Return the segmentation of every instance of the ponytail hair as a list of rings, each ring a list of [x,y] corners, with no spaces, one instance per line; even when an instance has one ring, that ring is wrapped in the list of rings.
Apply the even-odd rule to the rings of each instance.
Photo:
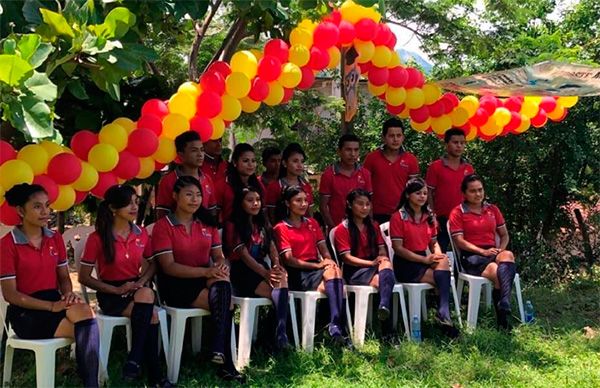
[[[301,186],[294,185],[292,186],[283,187],[279,201],[276,206],[275,211],[275,222],[277,223],[281,221],[287,217],[289,209],[286,203],[290,201],[293,197],[301,193],[305,192]]]
[[[124,185],[113,185],[106,192],[103,201],[99,204],[95,223],[95,228],[100,238],[105,259],[108,264],[114,262],[115,256],[115,250],[114,245],[115,239],[113,233],[114,216],[113,211],[126,207],[131,203],[132,196],[136,194],[135,190],[130,186]]]
[[[408,196],[413,193],[417,192],[426,187],[425,181],[421,178],[413,178],[408,181],[404,190],[401,197],[397,210],[402,209],[402,208],[414,217],[414,212],[409,203]],[[430,226],[434,226],[434,214],[429,208],[427,202],[421,208],[422,213],[428,215],[427,222]]]
[[[354,216],[352,212],[352,203],[359,197],[367,197],[371,202],[371,195],[368,191],[359,188],[351,191],[346,198],[346,215],[351,245],[351,255],[357,257],[360,243],[360,232],[354,221]],[[377,232],[370,215],[368,215],[363,222],[367,231],[367,238],[369,255],[368,259],[373,260],[378,256],[379,252],[377,241]]]

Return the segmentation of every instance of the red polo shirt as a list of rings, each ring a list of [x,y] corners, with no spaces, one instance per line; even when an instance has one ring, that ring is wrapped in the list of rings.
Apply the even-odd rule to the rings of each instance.
[[[282,178],[272,182],[266,187],[265,198],[266,207],[275,208],[281,197],[282,191],[284,188],[290,186],[285,179],[286,178]],[[306,192],[309,206],[313,206],[314,202],[313,190],[311,184],[304,179],[300,178],[301,185],[302,189]]]
[[[34,247],[29,241],[27,236],[16,226],[0,240],[0,280],[15,279],[18,292],[29,295],[42,290],[57,289],[58,285],[57,273],[58,267],[67,266],[67,257],[64,242],[60,233],[43,228],[42,233],[42,241],[39,249]]]
[[[329,198],[329,209],[332,220],[337,226],[345,217],[346,198],[349,192],[355,189],[360,188],[372,193],[373,189],[370,171],[357,164],[350,177],[341,172],[337,163],[326,168],[321,177],[319,189],[319,194]]]
[[[227,171],[228,163],[227,161],[221,159],[217,162],[216,160],[205,153],[204,161],[201,167],[202,172],[207,176],[211,178],[213,182],[217,182],[222,179],[225,179]]]
[[[392,215],[390,221],[390,237],[392,241],[402,241],[403,247],[411,251],[416,252],[426,251],[431,241],[437,239],[437,226],[435,220],[432,226],[427,221],[429,214],[423,213],[418,223],[405,209],[401,208]]]
[[[480,214],[471,211],[464,202],[454,208],[451,212],[449,217],[450,229],[450,234],[453,236],[462,234],[465,240],[479,247],[496,247],[496,233],[499,228],[505,225],[505,221],[503,215],[495,205],[487,203],[483,204]]]
[[[463,201],[463,195],[461,191],[461,184],[465,176],[475,173],[472,165],[468,163],[462,158],[458,167],[456,170],[449,166],[446,156],[435,161],[432,162],[428,168],[426,176],[426,180],[428,187],[434,190],[434,210],[437,216],[441,216],[448,217],[452,209]]]
[[[233,210],[233,205],[235,198],[235,193],[227,178],[222,180],[221,180],[216,183],[216,199],[217,207],[220,211],[220,215],[219,217],[221,222],[228,221],[230,217]],[[265,189],[259,181],[259,188],[262,192],[264,198]],[[266,204],[262,203],[263,207]]]
[[[278,251],[280,255],[288,251],[291,251],[292,256],[298,260],[307,261],[311,261],[318,260],[319,256],[317,245],[320,242],[324,241],[324,237],[318,222],[313,218],[303,218],[301,224],[297,227],[292,225],[286,219],[275,226],[273,231]]]
[[[394,162],[389,161],[385,156],[382,149],[378,149],[368,154],[365,159],[364,163],[364,167],[370,171],[373,184],[373,214],[386,214],[391,215],[396,209],[400,200],[408,179],[419,174],[419,168],[417,158],[412,154],[406,151],[401,150],[397,158]]]
[[[147,231],[132,223],[130,232],[127,238],[123,238],[119,236],[115,236],[114,246],[115,256],[113,262],[108,263],[102,247],[102,241],[99,234],[96,231],[89,235],[81,259],[81,265],[93,266],[97,266],[97,272],[100,280],[115,281],[121,281],[135,278],[139,276],[142,260],[152,258],[152,249]]]
[[[334,235],[334,243],[337,253],[340,258],[343,254],[351,252],[352,244],[350,234],[348,227],[348,221],[346,219],[335,228]],[[371,260],[372,256],[369,251],[369,241],[367,228],[366,226],[360,231],[357,250],[356,251],[356,257],[367,260]],[[378,223],[373,220],[373,225],[375,230],[377,245],[379,247],[386,246]],[[378,251],[373,253],[378,257]]]
[[[173,197],[173,190],[175,183],[179,177],[183,176],[178,167],[172,171],[163,176],[159,183],[156,198],[156,208],[170,211],[174,211],[176,207],[176,203]],[[208,209],[215,209],[216,207],[215,191],[214,184],[210,176],[199,170],[199,180],[202,190],[202,206]]]
[[[153,228],[152,237],[152,245],[154,256],[158,258],[161,254],[172,253],[175,262],[184,265],[195,267],[208,267],[210,260],[210,256],[211,250],[221,248],[221,241],[218,231],[215,227],[203,225],[200,220],[194,220],[189,234],[187,233],[185,225],[179,222],[173,213],[158,220]]]
[[[246,244],[242,242],[233,222],[229,221],[225,223],[224,232],[224,245],[226,246],[229,253],[229,259],[232,261],[236,261],[241,259],[240,251],[245,246],[250,255],[257,259],[261,259],[265,249],[266,234],[264,229],[259,228],[255,224],[251,236],[250,241]]]

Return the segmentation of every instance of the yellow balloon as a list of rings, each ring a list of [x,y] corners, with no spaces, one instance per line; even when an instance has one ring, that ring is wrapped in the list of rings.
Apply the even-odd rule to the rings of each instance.
[[[176,150],[175,145],[173,140],[162,136],[159,140],[159,144],[158,148],[152,156],[153,159],[159,162],[164,164],[169,163],[175,159],[176,155]]]
[[[358,54],[357,61],[359,63],[364,63],[368,62],[372,59],[375,52],[375,47],[372,41],[362,41],[355,38],[354,46]]]
[[[406,95],[406,90],[404,88],[400,88],[388,87],[385,93],[386,102],[394,106],[398,106],[404,103],[407,93]]]
[[[4,162],[0,167],[0,185],[6,190],[10,190],[15,184],[26,183],[31,184],[34,178],[34,174],[32,169],[29,164],[22,160],[16,159],[12,159]]]
[[[313,44],[313,40],[312,31],[299,27],[297,27],[291,30],[289,41],[291,46],[300,45],[306,47],[311,47]]]
[[[467,111],[464,107],[458,106],[450,113],[450,117],[452,121],[452,125],[455,127],[459,127],[462,126],[467,123],[468,119],[469,119],[469,115]]]
[[[269,83],[269,93],[263,102],[270,106],[274,106],[279,104],[283,100],[284,94],[284,90],[281,84],[275,81]]]
[[[425,100],[424,101],[425,105],[430,105],[434,103],[441,98],[441,89],[435,84],[431,83],[423,84],[423,88],[422,88]]]
[[[119,159],[118,152],[115,147],[109,144],[100,143],[93,146],[90,150],[88,154],[88,162],[99,172],[105,172],[110,171],[114,169],[118,163]]]
[[[290,47],[289,52],[289,61],[295,64],[300,67],[305,66],[310,60],[310,52],[306,46],[299,44],[295,44]],[[331,60],[331,54],[330,57]]]
[[[4,202],[5,198],[4,199],[5,193],[5,191],[3,187],[1,185],[0,187],[0,204],[1,206]]]
[[[406,106],[412,109],[416,109],[421,107],[424,103],[425,98],[422,89],[418,88],[411,88],[406,91],[407,94],[405,102]]]
[[[558,104],[565,108],[570,108],[574,106],[578,101],[578,96],[562,96],[557,99],[557,104]]]
[[[187,81],[185,82],[179,86],[176,94],[181,93],[188,94],[193,97],[198,97],[201,91],[198,84],[195,82],[191,81]]]
[[[477,97],[471,95],[465,97],[460,101],[459,106],[463,108],[467,111],[469,117],[472,117],[475,113],[479,107],[479,101]]]
[[[503,128],[505,126],[510,122],[511,118],[512,117],[510,112],[507,108],[501,107],[496,109],[493,115],[499,127]]]
[[[284,64],[282,68],[282,72],[278,80],[281,85],[286,88],[295,88],[300,82],[302,78],[302,73],[299,67],[293,63],[288,62]]]
[[[405,106],[404,110],[397,115],[398,117],[403,118],[405,119],[410,117],[410,108],[406,107]]]
[[[144,158],[139,158],[140,162],[140,169],[137,175],[136,174],[136,178],[141,179],[145,179],[152,175],[155,169],[155,163],[153,158],[151,157],[142,157]]]
[[[383,68],[388,66],[391,60],[392,55],[390,49],[384,45],[380,45],[375,47],[372,59],[373,64],[378,67]]]
[[[336,68],[340,64],[341,56],[340,50],[335,46],[332,46],[327,50],[330,58],[327,68],[330,69]]]
[[[542,97],[540,96],[525,96],[524,99],[526,101],[530,101],[536,104],[537,105],[539,105],[542,99]]]
[[[213,132],[211,136],[211,140],[215,140],[221,138],[223,135],[225,130],[225,126],[224,121],[218,118],[214,118],[210,120],[213,127]]]
[[[260,61],[264,56],[263,52],[257,49],[250,49],[250,51],[255,57],[257,61]]]
[[[311,36],[317,25],[318,24],[309,19],[303,19],[298,25],[297,27],[303,29],[307,30],[311,35]],[[311,45],[306,46],[308,47],[312,46],[312,42]]]
[[[48,154],[48,159],[50,160],[57,154],[65,152],[62,146],[56,143],[46,140],[43,141],[38,144],[43,147],[46,151]]]
[[[100,131],[98,137],[100,143],[109,144],[111,145],[119,152],[125,149],[127,145],[128,139],[128,135],[126,130],[122,127],[116,124],[106,124]]]
[[[486,123],[482,126],[480,128],[481,133],[487,136],[495,136],[501,132],[502,128],[498,126],[497,122],[496,121],[493,117],[490,117]]]
[[[185,92],[179,92],[171,96],[168,104],[169,112],[181,115],[185,117],[189,120],[196,114],[196,101],[197,95],[193,95],[189,93]]]
[[[354,24],[363,18],[368,18],[378,23],[381,18],[380,14],[372,8],[368,8],[357,4],[350,0],[347,0],[341,5],[340,10],[343,19],[348,21]]]
[[[521,107],[520,111],[522,115],[529,118],[530,119],[534,117],[538,114],[539,110],[539,106],[534,102],[529,99],[525,98]]]
[[[471,124],[470,123],[469,129],[466,133],[465,140],[468,141],[473,141],[477,136],[478,132],[477,127]]]
[[[124,117],[120,117],[116,119],[111,123],[121,126],[121,127],[126,130],[127,134],[131,133],[135,128],[136,130],[136,126],[135,122],[128,118]]]
[[[375,96],[378,96],[386,92],[387,88],[388,88],[387,84],[382,85],[380,86],[376,86],[369,82],[368,83],[368,89],[371,94]]]
[[[420,132],[426,132],[427,130],[431,125],[431,120],[432,119],[428,118],[422,123],[418,123],[412,120],[410,122],[411,127],[417,131]]]
[[[391,57],[390,61],[388,65],[388,68],[391,68],[399,66],[402,64],[401,59],[397,52],[393,51],[391,51]]]
[[[246,75],[248,79],[252,79],[257,73],[258,62],[256,57],[253,54],[253,53],[247,50],[243,50],[235,53],[231,58],[230,65],[232,72],[240,72]],[[228,91],[229,95],[234,95],[233,94]]]
[[[252,113],[259,109],[261,102],[255,101],[250,98],[251,97],[245,96],[247,97],[243,97],[240,101],[242,110],[247,113]]]
[[[526,116],[522,116],[522,120],[520,125],[517,129],[513,130],[518,134],[522,133],[528,130],[530,126],[530,118]]]
[[[253,77],[248,77],[245,73],[241,72],[232,72],[226,79],[226,90],[227,94],[236,98],[240,99],[248,95],[251,88],[251,84],[250,79]]]
[[[179,114],[171,113],[163,118],[162,123],[163,133],[162,131],[162,136],[173,140],[179,135],[189,130],[190,126],[188,119],[184,116]]]
[[[432,129],[436,134],[440,135],[444,134],[447,130],[451,128],[452,124],[451,118],[447,115],[441,115],[443,116],[436,117],[431,119],[431,125]]]
[[[74,205],[76,199],[76,195],[75,191],[71,186],[67,185],[58,185],[58,195],[56,199],[50,206],[53,209],[57,211],[66,211]]]
[[[377,23],[379,23],[382,17],[380,13],[376,11],[373,7],[363,7],[363,17],[366,18],[370,19]]]
[[[551,112],[547,112],[547,117],[554,121],[558,120],[559,119],[564,115],[565,109],[564,107],[558,104],[557,104],[556,108]]]
[[[17,159],[21,160],[27,163],[31,168],[35,176],[45,173],[49,162],[48,154],[45,149],[41,146],[36,144],[29,144],[19,150],[17,155]]]
[[[229,121],[233,121],[239,117],[241,113],[242,108],[241,104],[239,100],[229,95],[226,94],[221,97],[222,105],[222,110],[219,116],[224,120]]]
[[[82,168],[82,172],[79,178],[71,185],[75,190],[80,191],[89,191],[96,186],[99,178],[99,174],[90,163],[83,161],[81,162]]]

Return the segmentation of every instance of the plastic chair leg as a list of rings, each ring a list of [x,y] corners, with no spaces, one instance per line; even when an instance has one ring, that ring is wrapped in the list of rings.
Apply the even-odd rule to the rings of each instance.
[[[514,283],[515,291],[518,304],[519,312],[522,324],[523,323],[525,323],[525,315],[523,302],[521,288],[520,279],[519,274],[515,274]]]
[[[488,309],[492,307],[492,293],[493,287],[494,289],[493,283],[488,283],[484,285],[486,293],[486,308]]]
[[[316,298],[311,296],[307,296],[301,299],[302,309],[302,348],[308,352],[312,352],[314,347],[314,338],[316,307]]]
[[[462,300],[462,295],[464,288],[464,280],[459,278],[458,277],[456,290],[457,292],[457,298],[459,302],[459,304]]]
[[[254,331],[256,319],[258,316],[257,312],[258,306],[252,305],[249,303],[241,303],[240,308],[239,344],[238,347],[237,364],[238,368],[243,369],[249,362],[252,344],[252,339],[254,336]]]
[[[3,375],[3,381],[2,386],[6,388],[11,379],[12,373],[12,366],[13,362],[14,348],[7,343],[5,350],[4,360]]]
[[[478,282],[471,282],[469,286],[467,318],[467,329],[473,330],[476,328],[477,322],[481,291],[482,284]]]
[[[203,317],[191,317],[192,333],[192,350],[193,354],[197,354],[201,352],[202,334]]]
[[[395,294],[400,298],[400,308],[404,326],[405,331],[405,335],[407,339],[410,338],[409,321],[407,314],[407,310],[403,292]]]
[[[37,387],[54,387],[55,383],[55,368],[56,348],[45,346],[34,350],[36,363],[36,383]]]
[[[165,355],[165,360],[168,364],[169,360],[168,354],[169,350],[169,339],[168,335],[167,314],[164,309],[160,309],[158,312],[159,325],[162,347],[164,351]]]
[[[451,290],[453,298],[455,310],[458,320],[460,328],[461,326],[462,328],[462,318],[461,318],[459,298],[458,299],[456,288],[455,281],[454,277],[451,277]]]
[[[369,302],[370,296],[367,292],[355,292],[355,302],[354,307],[355,315],[354,322],[353,341],[355,345],[362,346],[364,343],[366,328],[368,312],[370,304]]]
[[[292,325],[292,329],[294,340],[294,344],[297,349],[300,343],[299,338],[299,334],[298,330],[297,321],[296,311],[294,298],[290,296],[289,300],[290,316],[290,320]]]
[[[409,302],[410,330],[412,330],[412,321],[415,314],[421,322],[421,315],[422,301],[421,303],[422,296],[420,291],[415,291],[409,290],[408,293]]]
[[[258,333],[258,323],[259,317],[258,310],[258,306],[255,306],[254,311],[254,316],[252,332],[252,343],[256,342]]]
[[[168,369],[168,379],[171,383],[176,384],[178,380],[179,370],[180,370],[181,356],[185,332],[186,318],[180,318],[172,315],[171,319],[171,323],[169,341],[170,348],[169,349],[169,357],[170,361],[167,363]]]
[[[100,337],[100,347],[99,352],[100,370],[101,382],[108,378],[108,373],[107,368],[112,339],[113,329],[114,331],[114,325],[110,322],[104,321],[106,320],[98,320],[99,325]],[[128,343],[130,339],[130,328],[127,332]],[[128,344],[128,351],[130,349]]]

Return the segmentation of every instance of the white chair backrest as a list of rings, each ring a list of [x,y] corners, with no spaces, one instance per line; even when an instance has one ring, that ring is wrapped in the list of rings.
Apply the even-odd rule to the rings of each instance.
[[[456,266],[459,273],[460,273],[464,272],[464,268],[463,270],[460,258],[461,260],[461,252],[457,245],[455,243],[450,231],[450,223],[448,220],[446,225],[450,241],[453,254],[455,259],[454,262]]]
[[[337,255],[337,251],[335,245],[335,230],[340,226],[333,227],[330,231],[328,236],[330,245],[332,250],[332,255],[334,259],[338,264],[339,265],[341,265],[340,259]]]
[[[390,260],[394,258],[394,253],[391,239],[389,231],[389,226],[390,226],[389,222],[385,222],[380,225],[380,229],[385,243],[387,247]]]

